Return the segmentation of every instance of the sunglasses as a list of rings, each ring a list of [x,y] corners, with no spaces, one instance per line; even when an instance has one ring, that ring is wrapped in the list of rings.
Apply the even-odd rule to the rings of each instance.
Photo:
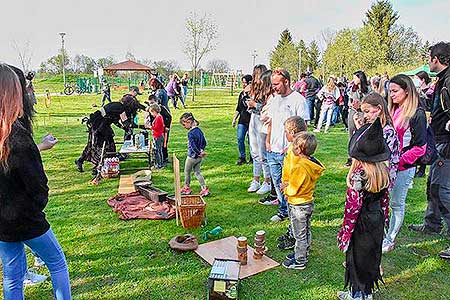
[[[273,73],[273,74],[277,75],[281,75],[283,77],[287,80],[290,81],[290,77],[286,72],[286,71],[282,69],[278,69],[278,68],[274,70]]]

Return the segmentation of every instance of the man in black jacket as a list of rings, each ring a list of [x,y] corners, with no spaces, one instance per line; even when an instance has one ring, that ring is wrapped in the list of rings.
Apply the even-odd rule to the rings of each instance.
[[[412,230],[427,233],[440,233],[442,229],[442,218],[447,225],[447,234],[450,238],[450,91],[450,43],[440,42],[430,48],[429,61],[430,71],[438,73],[438,79],[433,97],[431,125],[435,135],[436,145],[439,155],[438,159],[431,165],[429,176],[427,182],[427,200],[428,204],[423,224],[408,226]],[[439,256],[445,259],[450,259],[450,247],[440,252]]]
[[[317,98],[316,96],[319,91],[321,87],[319,80],[315,78],[312,74],[313,73],[309,71],[306,73],[307,77],[305,81],[306,83],[306,92],[305,97],[307,101],[308,108],[309,110],[310,120],[311,124],[314,117],[314,111],[316,99]]]

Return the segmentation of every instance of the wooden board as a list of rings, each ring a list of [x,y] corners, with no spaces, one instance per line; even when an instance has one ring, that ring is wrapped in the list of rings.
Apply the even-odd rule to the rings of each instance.
[[[195,251],[198,255],[211,265],[215,258],[237,259],[237,238],[233,236],[200,245]],[[254,249],[248,245],[248,260],[247,265],[242,265],[240,269],[240,273],[239,278],[243,279],[267,270],[271,269],[280,265],[279,263],[273,260],[269,256],[264,255],[261,260],[255,260],[253,257],[253,253]]]
[[[175,196],[176,216],[176,223],[177,227],[179,225],[179,221],[178,208],[180,206],[181,202],[181,193],[180,174],[180,170],[179,161],[174,152],[173,157],[173,162],[174,178]]]
[[[122,175],[120,176],[118,192],[120,194],[125,194],[129,193],[134,192],[136,191],[133,184],[132,175]]]

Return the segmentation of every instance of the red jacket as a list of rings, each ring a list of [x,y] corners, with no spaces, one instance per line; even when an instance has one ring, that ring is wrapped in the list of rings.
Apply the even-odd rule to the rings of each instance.
[[[152,131],[152,134],[153,138],[158,138],[162,136],[164,132],[164,123],[163,118],[159,113],[154,120],[151,127]]]

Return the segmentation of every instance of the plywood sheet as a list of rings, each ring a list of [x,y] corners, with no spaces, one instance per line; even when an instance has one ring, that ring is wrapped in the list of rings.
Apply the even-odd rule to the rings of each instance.
[[[129,193],[134,192],[136,191],[133,184],[132,175],[122,175],[120,176],[118,192],[120,194],[125,194]]]
[[[215,258],[237,259],[237,238],[233,236],[226,238],[202,244],[194,251],[207,262],[208,262],[211,266]],[[269,256],[264,255],[261,260],[257,260],[253,259],[253,248],[248,245],[248,261],[247,265],[242,265],[240,269],[240,273],[239,278],[243,279],[278,266],[279,266],[279,263],[273,260]]]

